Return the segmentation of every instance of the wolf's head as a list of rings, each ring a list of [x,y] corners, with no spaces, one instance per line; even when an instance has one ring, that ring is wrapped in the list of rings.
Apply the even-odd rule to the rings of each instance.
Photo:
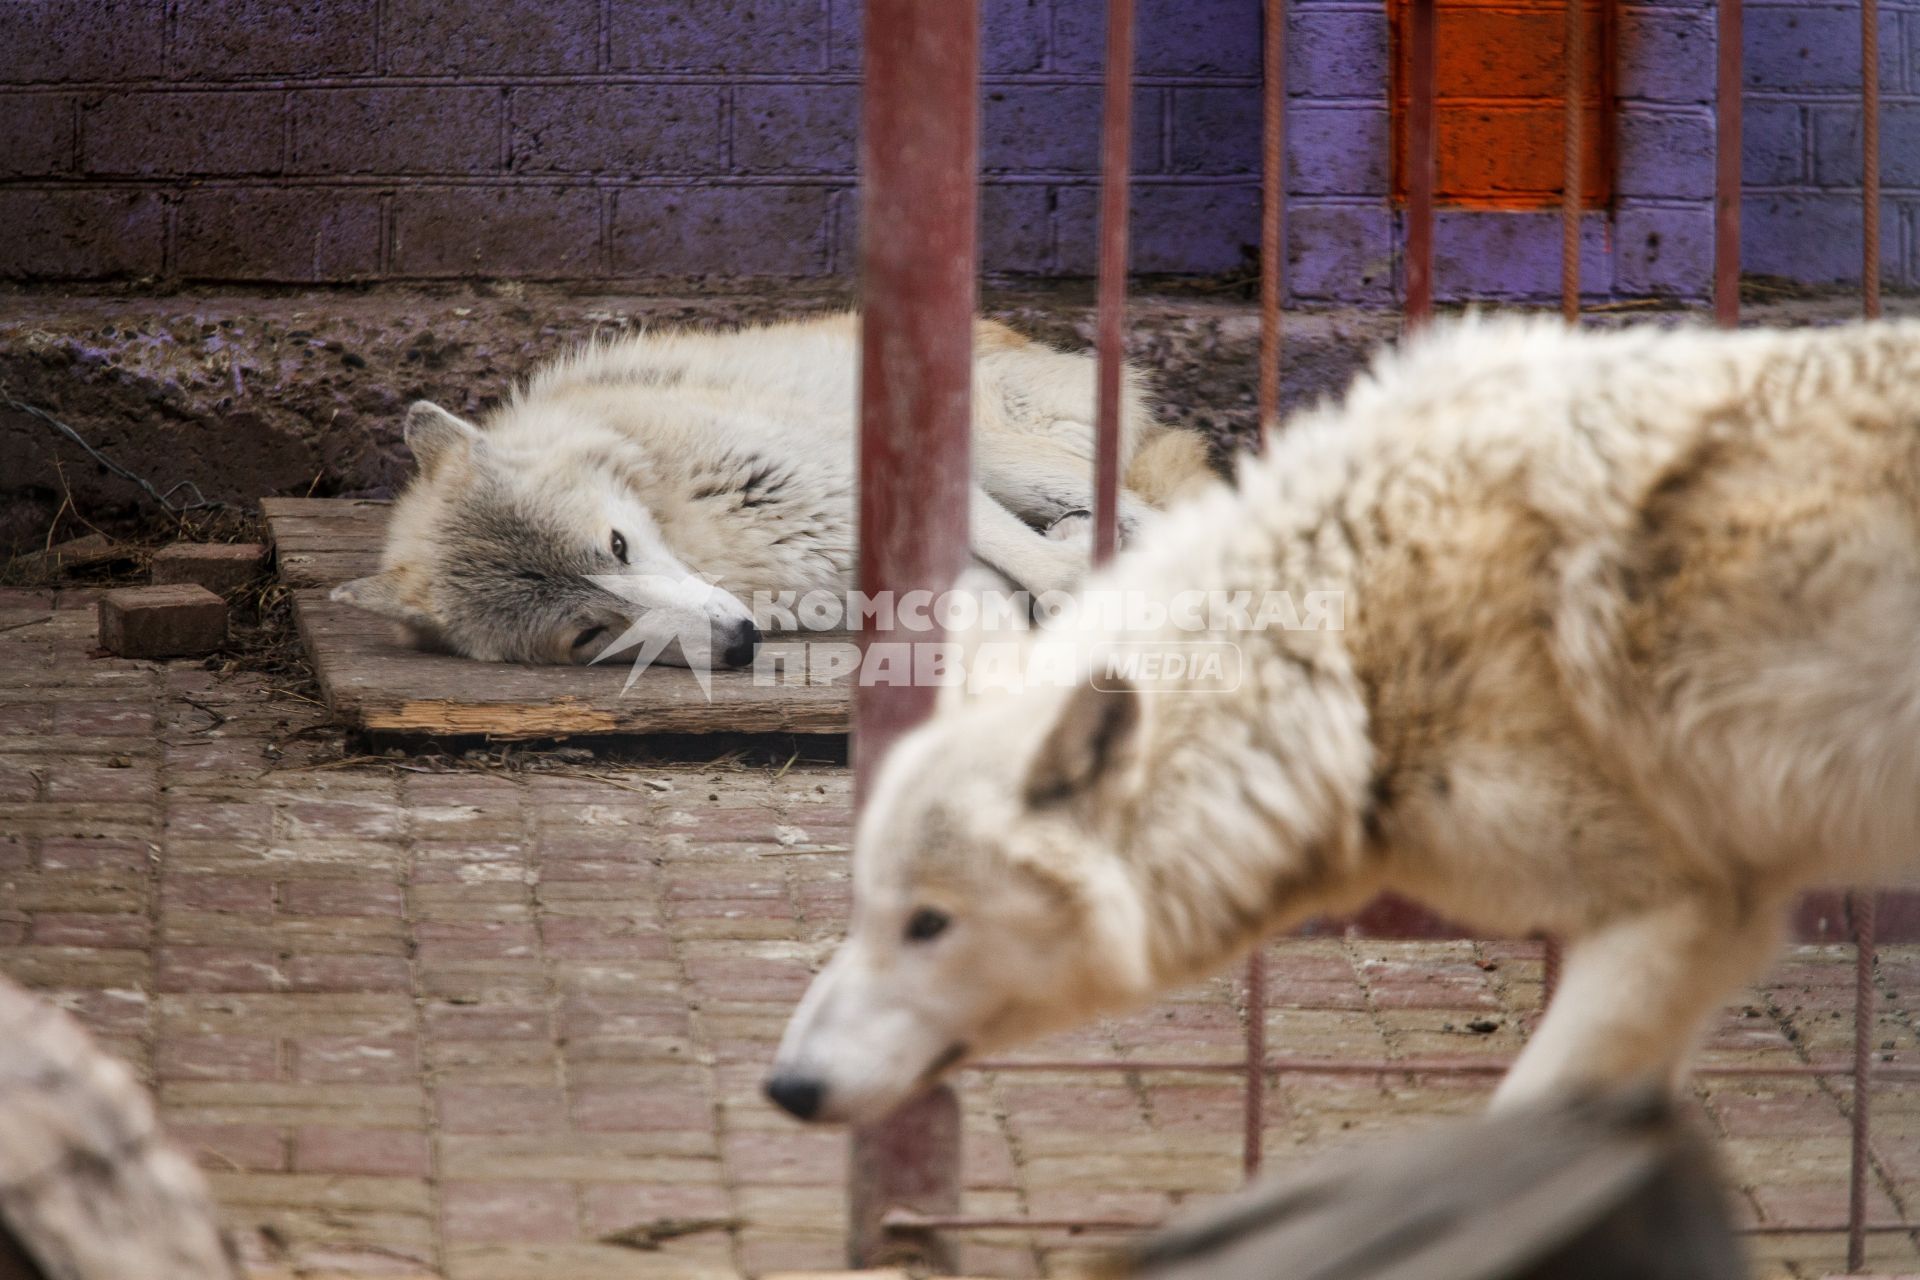
[[[424,400],[408,411],[405,435],[420,472],[395,506],[383,571],[336,587],[333,597],[402,623],[416,643],[483,660],[544,663],[588,663],[614,647],[664,645],[656,660],[692,666],[741,666],[751,661],[760,637],[747,606],[726,591],[702,579],[673,553],[631,481],[630,444],[585,433],[557,433],[553,448],[536,454],[501,449],[485,432]]]
[[[1151,988],[1142,893],[1116,851],[1140,801],[1144,696],[1129,685],[1103,691],[1084,685],[1027,697],[990,699],[952,709],[902,740],[885,763],[856,835],[854,912],[847,941],[808,991],[786,1031],[766,1090],[776,1102],[804,1120],[867,1120],[883,1114],[920,1087],[967,1059],[1143,999]]]

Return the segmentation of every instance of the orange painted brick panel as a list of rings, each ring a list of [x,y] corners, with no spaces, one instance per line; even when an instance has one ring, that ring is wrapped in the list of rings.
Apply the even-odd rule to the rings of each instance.
[[[1546,208],[1559,203],[1563,169],[1563,116],[1565,96],[1565,10],[1558,4],[1499,4],[1462,0],[1444,0],[1436,9],[1436,200],[1455,207]],[[1611,199],[1613,156],[1613,0],[1588,0],[1582,99],[1590,104],[1585,131],[1586,154],[1582,198],[1589,207],[1603,205]],[[1407,0],[1392,0],[1394,198],[1405,198],[1408,49],[1404,37]]]

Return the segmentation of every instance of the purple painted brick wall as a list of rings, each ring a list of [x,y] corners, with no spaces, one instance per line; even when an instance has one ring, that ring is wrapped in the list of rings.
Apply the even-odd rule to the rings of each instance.
[[[1742,242],[1743,265],[1748,271],[1819,283],[1858,282],[1861,274],[1861,142],[1858,80],[1861,44],[1858,6],[1754,0],[1747,14],[1743,179],[1746,189]],[[1911,286],[1920,282],[1920,49],[1920,5],[1910,0],[1883,0],[1880,12],[1882,111],[1882,275],[1887,284]]]
[[[479,275],[580,280],[720,274],[819,277],[852,270],[855,260],[860,0],[144,0],[5,0],[0,14],[0,278],[138,277],[327,281]],[[1256,223],[1258,0],[1141,0],[1137,259],[1142,269],[1209,272],[1237,266]],[[1054,274],[1090,270],[1104,13],[1100,0],[983,0],[983,260],[993,273]]]
[[[482,276],[604,280],[696,275],[814,277],[848,273],[855,263],[860,0],[4,0],[0,15],[0,277],[345,281]],[[1245,266],[1258,224],[1259,0],[1139,0],[1133,266],[1144,272],[1211,273]],[[1105,4],[1098,0],[983,0],[983,265],[997,274],[1082,274],[1092,271]],[[1290,26],[1289,286],[1296,300],[1391,302],[1400,289],[1402,220],[1388,205],[1387,24],[1381,0],[1292,0]],[[1750,270],[1821,280],[1857,276],[1857,10],[1812,0],[1748,0],[1745,262]],[[1704,294],[1711,254],[1712,0],[1627,0],[1620,8],[1616,204],[1588,217],[1583,276],[1592,294]],[[1546,297],[1557,287],[1558,229],[1549,215],[1446,211],[1436,229],[1437,284],[1443,296]],[[1920,0],[1883,0],[1888,279],[1914,283],[1920,168]]]

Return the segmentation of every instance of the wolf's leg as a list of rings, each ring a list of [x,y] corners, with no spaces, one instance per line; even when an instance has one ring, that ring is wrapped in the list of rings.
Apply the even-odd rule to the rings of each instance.
[[[1775,902],[1756,907],[1685,899],[1615,923],[1577,940],[1568,950],[1559,987],[1542,1022],[1494,1095],[1496,1108],[1530,1100],[1571,1086],[1624,1084],[1650,1078],[1676,1086],[1704,1022],[1730,993],[1760,970],[1775,949],[1785,912]]]
[[[1032,528],[980,486],[973,487],[970,508],[970,535],[974,556],[1036,596],[1051,591],[1073,591],[1089,566],[1085,550],[1064,541],[1049,539]]]
[[[1094,504],[1092,465],[1087,459],[1043,437],[1025,435],[993,436],[976,440],[973,456],[976,484],[1029,525],[1045,529],[1074,511],[1091,510]],[[1128,541],[1157,514],[1153,508],[1123,488],[1119,495],[1118,529],[1123,543]]]

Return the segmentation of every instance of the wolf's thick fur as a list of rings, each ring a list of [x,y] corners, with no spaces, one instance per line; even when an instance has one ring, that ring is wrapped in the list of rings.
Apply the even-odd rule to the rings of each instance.
[[[1127,641],[1231,640],[1245,656],[1238,688],[1057,689],[975,697],[905,738],[886,763],[857,837],[851,938],[805,998],[781,1047],[774,1090],[818,1117],[871,1116],[953,1061],[1147,998],[1215,970],[1270,932],[1392,888],[1465,923],[1512,936],[1547,930],[1568,943],[1559,994],[1497,1096],[1519,1100],[1563,1086],[1680,1072],[1705,1015],[1772,955],[1786,904],[1805,885],[1877,877],[1913,854],[1920,825],[1920,324],[1792,332],[1569,332],[1557,323],[1469,322],[1379,361],[1343,404],[1296,420],[1237,485],[1175,513],[1089,587],[1131,589],[1163,601],[1181,590],[1343,592],[1345,629],[1132,633]],[[1090,626],[1068,636],[1089,667],[1122,636]]]
[[[729,332],[662,332],[594,345],[541,371],[478,429],[426,402],[412,407],[407,433],[420,473],[395,506],[381,573],[338,588],[335,596],[404,622],[418,641],[483,659],[562,662],[593,659],[630,621],[686,636],[689,622],[711,622],[720,648],[742,649],[723,635],[753,634],[743,600],[753,593],[848,588],[853,562],[857,316],[841,315]],[[1085,570],[1085,550],[1039,531],[1090,503],[1095,368],[1090,357],[1058,352],[984,320],[975,334],[973,543],[977,558],[1034,593],[1070,588]],[[1135,527],[1156,506],[1204,485],[1209,475],[1202,439],[1155,425],[1138,377],[1130,375],[1122,420],[1123,524]],[[590,579],[622,575],[634,593],[623,600]]]

